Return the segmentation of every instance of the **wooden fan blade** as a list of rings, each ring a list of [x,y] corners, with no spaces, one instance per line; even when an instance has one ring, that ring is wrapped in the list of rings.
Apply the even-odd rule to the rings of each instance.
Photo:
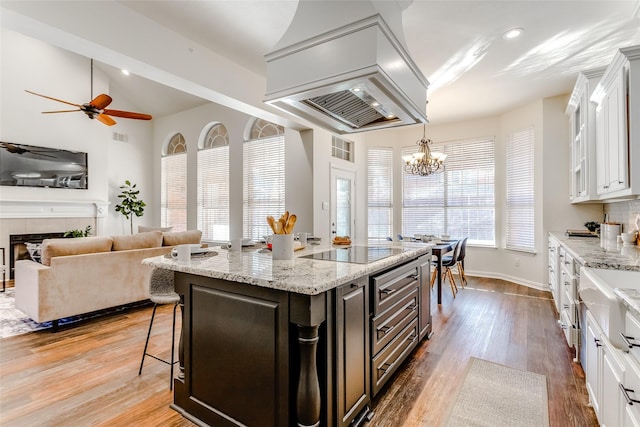
[[[113,116],[132,119],[147,120],[152,120],[152,115],[140,113],[125,111],[108,109],[104,109],[103,113]]]
[[[95,116],[100,122],[108,126],[112,126],[116,124],[115,120],[112,119],[112,118],[105,114],[99,114]]]
[[[59,113],[74,112],[80,112],[83,110],[77,109],[75,110],[65,110],[49,111],[45,111],[41,113],[43,114]]]
[[[52,100],[70,105],[75,106],[80,108],[82,106],[81,105],[62,100],[44,95],[27,90],[25,90],[25,92],[38,96]]]
[[[104,94],[100,94],[91,101],[89,105],[96,108],[100,110],[102,110],[108,106],[112,101],[112,98],[108,95]]]

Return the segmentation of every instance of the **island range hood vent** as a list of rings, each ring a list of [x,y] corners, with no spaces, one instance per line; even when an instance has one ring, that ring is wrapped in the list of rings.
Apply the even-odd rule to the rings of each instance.
[[[404,1],[374,2],[368,1],[346,2],[300,0],[293,21],[273,52],[266,55],[267,71],[267,91],[265,102],[321,127],[342,134],[427,122],[426,111],[426,97],[428,82],[407,53],[402,34],[400,5],[411,3]]]

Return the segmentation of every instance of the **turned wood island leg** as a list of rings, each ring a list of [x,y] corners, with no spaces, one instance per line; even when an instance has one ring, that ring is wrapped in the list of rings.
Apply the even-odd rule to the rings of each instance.
[[[300,368],[297,395],[297,412],[298,426],[303,427],[320,426],[321,399],[321,395],[316,362],[317,356],[317,347],[319,339],[318,326],[310,326],[310,327],[298,325],[298,340],[300,356]]]

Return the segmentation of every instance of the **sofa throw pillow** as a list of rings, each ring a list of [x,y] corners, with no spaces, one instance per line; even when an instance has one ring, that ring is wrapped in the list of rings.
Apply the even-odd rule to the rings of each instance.
[[[196,244],[201,243],[201,239],[202,233],[200,230],[186,230],[188,231],[172,232],[167,232],[163,233],[163,246],[173,246],[181,244]]]
[[[25,242],[25,245],[31,259],[36,262],[40,263],[41,261],[41,253],[42,243],[35,243]]]
[[[168,232],[172,231],[173,227],[172,226],[168,227],[156,227],[144,226],[140,225],[139,227],[138,225],[138,233],[148,232],[151,231],[155,231]]]
[[[68,238],[45,239],[42,244],[41,255],[41,261],[43,265],[50,265],[51,258],[61,256],[76,255],[111,251],[113,243],[112,237],[106,236],[94,236],[92,237]]]
[[[140,233],[129,235],[122,235],[112,236],[113,240],[113,250],[117,251],[150,248],[161,247],[162,245],[163,233],[160,231],[151,231],[149,232]]]

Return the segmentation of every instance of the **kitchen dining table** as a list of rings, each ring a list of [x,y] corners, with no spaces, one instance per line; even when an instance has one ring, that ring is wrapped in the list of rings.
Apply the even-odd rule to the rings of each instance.
[[[442,259],[443,255],[452,251],[455,247],[457,240],[449,240],[436,244],[432,249],[432,255],[436,256],[437,264],[437,303],[441,305],[442,299]]]

